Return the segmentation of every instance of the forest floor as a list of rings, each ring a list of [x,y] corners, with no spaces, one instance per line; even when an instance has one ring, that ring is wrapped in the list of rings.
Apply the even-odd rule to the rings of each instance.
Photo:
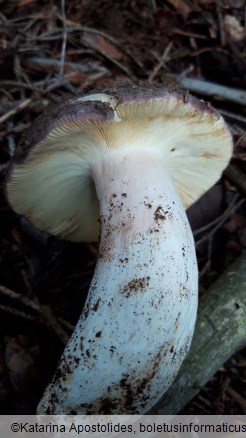
[[[243,251],[246,246],[246,206],[244,201],[246,189],[246,90],[246,6],[244,0],[148,0],[95,0],[51,1],[17,0],[13,1],[1,1],[0,26],[0,253],[0,414],[33,414],[44,389],[50,380],[59,358],[80,314],[92,278],[97,256],[97,244],[78,244],[62,241],[37,230],[23,217],[16,215],[7,204],[4,194],[4,179],[16,147],[23,133],[37,116],[51,104],[75,96],[92,88],[110,87],[122,82],[135,83],[142,81],[180,85],[189,90],[198,97],[208,101],[223,115],[232,132],[235,146],[231,163],[218,183],[187,211],[195,238],[200,274],[200,298],[209,287]],[[231,357],[182,412],[189,414],[246,414],[245,394],[246,368],[245,348]],[[216,84],[213,90],[210,83]],[[220,85],[225,87],[221,92]]]

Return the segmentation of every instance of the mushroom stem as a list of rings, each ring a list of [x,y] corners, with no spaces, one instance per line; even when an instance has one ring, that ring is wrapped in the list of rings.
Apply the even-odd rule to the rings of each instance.
[[[197,268],[193,238],[183,206],[171,180],[165,170],[159,154],[147,150],[142,152],[127,149],[112,152],[92,164],[91,171],[100,204],[101,237],[97,264],[85,307],[71,339],[66,348],[52,382],[47,389],[37,411],[43,414],[109,414],[142,414],[148,411],[171,384],[190,346],[195,324],[197,305]]]

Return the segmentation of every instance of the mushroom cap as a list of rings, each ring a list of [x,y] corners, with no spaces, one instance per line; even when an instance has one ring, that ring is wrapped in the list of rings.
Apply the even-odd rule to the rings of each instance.
[[[127,152],[138,149],[140,154],[147,150],[157,154],[171,177],[186,209],[193,203],[219,179],[221,173],[228,163],[232,153],[232,137],[221,115],[208,104],[180,90],[175,90],[163,85],[149,85],[131,86],[127,85],[116,89],[92,92],[52,107],[36,119],[18,146],[6,180],[6,193],[9,203],[17,213],[24,215],[37,227],[50,233],[72,241],[97,241],[99,233],[99,203],[91,173],[91,165],[97,160],[123,149]]]

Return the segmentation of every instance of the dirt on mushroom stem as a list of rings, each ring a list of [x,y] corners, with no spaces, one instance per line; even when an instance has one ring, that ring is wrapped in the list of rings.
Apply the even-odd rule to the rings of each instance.
[[[114,152],[92,164],[92,174],[100,204],[101,218],[101,236],[98,261],[84,310],[59,364],[56,374],[39,405],[38,412],[54,414],[68,413],[87,414],[95,413],[104,414],[141,414],[147,412],[171,384],[189,348],[195,324],[197,307],[197,267],[193,239],[184,208],[169,177],[161,164],[159,155],[148,151],[142,153],[130,150],[123,150]]]

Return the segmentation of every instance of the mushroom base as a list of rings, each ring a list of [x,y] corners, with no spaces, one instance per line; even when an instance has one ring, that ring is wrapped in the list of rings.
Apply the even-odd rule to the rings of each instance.
[[[160,156],[149,151],[139,152],[127,150],[114,152],[93,163],[91,170],[100,204],[101,235],[98,260],[86,303],[76,328],[63,354],[54,377],[47,389],[38,407],[38,414],[144,414],[155,404],[172,383],[189,349],[194,329],[197,311],[198,279],[196,258],[193,238],[184,208],[174,187],[162,164]]]

